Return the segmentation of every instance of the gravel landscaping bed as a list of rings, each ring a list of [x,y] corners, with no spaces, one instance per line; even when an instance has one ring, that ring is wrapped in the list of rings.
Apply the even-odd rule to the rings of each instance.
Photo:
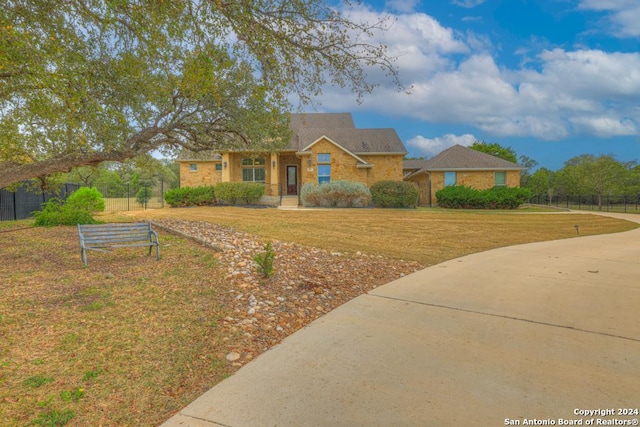
[[[225,302],[231,306],[234,314],[219,320],[220,325],[234,332],[241,332],[243,340],[237,343],[229,343],[232,349],[226,357],[235,366],[241,366],[294,332],[342,304],[379,286],[424,268],[420,263],[388,259],[381,256],[371,256],[361,252],[351,253],[333,252],[286,242],[272,241],[272,246],[275,253],[274,275],[267,280],[259,274],[253,257],[265,251],[265,242],[252,235],[224,226],[203,222],[188,221],[176,219],[153,219],[156,227],[193,239],[216,251],[217,264],[231,288]]]

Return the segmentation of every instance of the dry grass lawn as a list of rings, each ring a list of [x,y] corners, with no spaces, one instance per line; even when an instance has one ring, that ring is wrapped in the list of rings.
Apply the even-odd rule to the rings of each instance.
[[[89,269],[81,265],[76,227],[32,228],[29,221],[0,224],[0,425],[89,426],[155,426],[235,370],[224,358],[228,351],[242,341],[241,333],[219,327],[219,320],[230,314],[226,302],[229,295],[215,252],[188,240],[162,233],[162,262],[143,255],[144,249],[122,249],[100,257],[98,264],[89,253]],[[267,238],[345,252],[361,252],[420,262],[425,266],[470,253],[508,245],[576,236],[575,224],[580,225],[580,236],[629,230],[638,225],[593,215],[486,212],[459,212],[435,210],[325,210],[296,211],[217,207],[213,208],[165,209],[101,216],[106,221],[173,217],[224,224]]]
[[[575,225],[579,225],[580,236],[626,231],[635,228],[637,224],[595,215],[548,212],[541,213],[525,211],[462,211],[431,209],[405,210],[366,209],[302,210],[290,210],[217,207],[201,207],[197,208],[170,208],[131,212],[132,217],[145,218],[173,217],[199,221],[207,221],[227,225],[269,239],[297,242],[304,245],[345,252],[363,252],[419,262],[427,266],[461,256],[494,248],[526,243],[576,237]]]

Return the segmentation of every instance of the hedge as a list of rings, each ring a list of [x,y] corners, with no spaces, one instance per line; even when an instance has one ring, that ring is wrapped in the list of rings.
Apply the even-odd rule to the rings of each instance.
[[[436,192],[436,196],[440,207],[449,208],[478,209],[515,209],[528,200],[531,196],[530,190],[526,188],[497,187],[484,190],[479,190],[465,186],[449,186]]]
[[[199,187],[185,187],[168,190],[164,195],[165,200],[171,207],[179,207],[198,206],[216,204],[214,186],[201,186]]]
[[[319,185],[308,183],[304,184],[301,190],[301,200],[304,206],[309,207],[339,207],[343,208],[362,207],[368,207],[371,203],[371,191],[363,184],[358,182],[342,181],[333,181]]]
[[[413,183],[402,181],[380,181],[373,184],[371,188],[372,201],[374,206],[386,208],[394,207],[397,208],[404,208],[417,206],[419,195],[419,190]]]
[[[216,185],[215,188],[216,198],[220,201],[234,205],[240,202],[247,204],[256,204],[265,193],[265,185],[261,183],[245,182],[224,182]]]

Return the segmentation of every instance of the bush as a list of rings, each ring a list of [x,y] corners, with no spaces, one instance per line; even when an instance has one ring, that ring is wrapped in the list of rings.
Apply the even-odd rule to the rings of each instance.
[[[140,187],[136,194],[136,200],[140,205],[145,206],[146,206],[147,202],[151,199],[152,193],[151,188],[147,186],[142,186],[144,187]]]
[[[473,188],[464,186],[449,186],[436,192],[436,196],[440,207],[451,208],[476,209],[515,209],[528,200],[531,196],[529,189],[523,188],[517,188],[499,187],[483,190],[477,190]]]
[[[390,207],[401,208],[414,207],[418,204],[419,190],[413,183],[404,181],[380,181],[372,184],[371,191],[372,199],[374,206],[386,208]]]
[[[105,208],[105,202],[103,196],[96,188],[83,187],[71,193],[68,197],[65,204],[72,208],[86,210],[92,213],[95,212],[102,212]]]
[[[164,196],[166,202],[173,207],[182,207],[195,206],[210,205],[216,203],[215,196],[214,186],[201,186],[199,187],[187,187],[172,189],[167,191]]]
[[[371,193],[367,187],[363,184],[358,182],[340,181],[332,181],[320,185],[316,185],[312,183],[308,183],[303,186],[301,192],[301,199],[304,206],[323,207],[339,207],[343,208],[362,207],[368,207],[371,203]]]
[[[92,213],[105,210],[105,203],[101,193],[94,188],[83,187],[75,191],[67,198],[66,202],[58,198],[54,198],[43,204],[43,210],[34,213],[36,220],[34,225],[39,226],[70,225],[85,224],[94,224],[99,222],[93,218]]]
[[[216,185],[215,190],[216,196],[218,200],[223,201],[229,204],[237,204],[241,202],[248,204],[256,204],[264,194],[265,190],[265,185],[261,183],[245,182],[224,182]]]
[[[269,240],[265,247],[265,252],[262,254],[258,254],[253,257],[253,260],[256,262],[258,271],[265,278],[269,278],[273,275],[274,271],[274,265],[275,253],[272,248],[272,244]]]

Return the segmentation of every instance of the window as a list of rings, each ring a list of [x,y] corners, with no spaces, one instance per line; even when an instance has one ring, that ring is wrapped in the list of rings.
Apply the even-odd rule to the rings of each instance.
[[[197,172],[197,164],[190,164],[189,167],[190,172]]]
[[[322,163],[330,163],[331,161],[330,153],[319,153],[317,156],[317,163],[321,164]]]
[[[265,158],[243,158],[242,161],[242,166],[265,166]]]
[[[216,163],[215,166],[215,171],[221,171],[222,169],[222,164],[220,163]]]
[[[498,187],[505,187],[506,185],[506,172],[502,171],[504,172],[495,172],[495,186]]]
[[[445,186],[451,186],[456,185],[456,172],[445,172],[444,175]]]
[[[328,182],[330,182],[331,169],[331,165],[318,165],[318,184],[322,184]]]
[[[265,158],[243,158],[241,162],[242,166],[242,180],[245,182],[260,182],[264,183],[266,175],[265,164],[266,163]]]

